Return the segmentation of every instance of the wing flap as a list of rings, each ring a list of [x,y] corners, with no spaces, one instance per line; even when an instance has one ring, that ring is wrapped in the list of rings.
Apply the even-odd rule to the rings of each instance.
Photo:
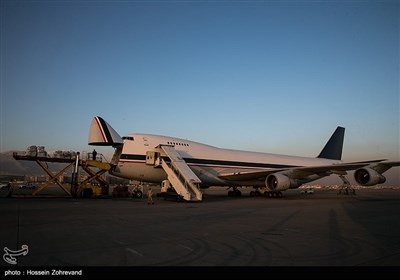
[[[369,166],[380,174],[382,174],[388,170],[392,167],[396,166],[400,166],[400,161],[385,161]]]

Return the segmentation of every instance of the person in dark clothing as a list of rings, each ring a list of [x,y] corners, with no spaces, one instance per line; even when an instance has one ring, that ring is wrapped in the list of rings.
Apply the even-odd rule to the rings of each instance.
[[[96,160],[97,154],[96,150],[94,149],[92,153],[93,160]]]

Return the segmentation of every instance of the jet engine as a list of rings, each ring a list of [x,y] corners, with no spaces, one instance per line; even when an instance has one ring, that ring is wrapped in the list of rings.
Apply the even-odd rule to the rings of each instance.
[[[372,186],[378,184],[384,183],[387,179],[382,175],[373,169],[368,167],[364,167],[366,168],[361,168],[356,170],[354,174],[355,179],[358,184],[365,186]]]
[[[268,175],[265,181],[266,186],[272,191],[282,191],[286,190],[290,188],[295,188],[299,186],[300,184],[295,180],[291,178],[286,175],[279,173],[274,173],[276,174],[272,174]]]

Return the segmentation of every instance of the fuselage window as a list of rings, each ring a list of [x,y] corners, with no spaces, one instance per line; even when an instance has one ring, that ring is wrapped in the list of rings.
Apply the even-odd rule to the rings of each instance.
[[[173,142],[167,141],[167,144],[171,145],[182,146],[191,146],[189,144],[185,143],[177,142]]]
[[[126,136],[122,137],[123,140],[127,140],[134,141],[134,137]]]

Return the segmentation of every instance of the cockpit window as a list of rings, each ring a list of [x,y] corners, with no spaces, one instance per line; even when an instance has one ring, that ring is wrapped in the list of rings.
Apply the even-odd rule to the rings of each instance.
[[[123,136],[122,138],[123,140],[127,140],[134,141],[134,137],[128,136]]]

